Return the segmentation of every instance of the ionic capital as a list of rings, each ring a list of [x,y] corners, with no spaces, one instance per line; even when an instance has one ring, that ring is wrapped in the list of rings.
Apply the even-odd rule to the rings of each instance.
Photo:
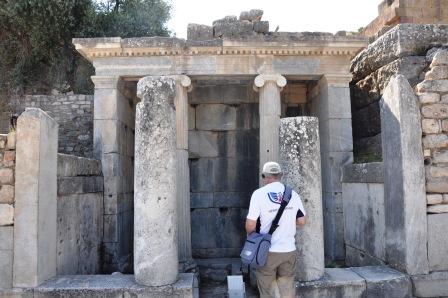
[[[287,81],[285,77],[279,74],[260,74],[255,78],[254,83],[254,90],[257,91],[259,90],[257,89],[262,87],[267,83],[265,82],[271,81],[275,82],[279,88],[284,88],[282,87],[286,86]]]
[[[95,89],[117,89],[121,86],[119,84],[122,82],[119,76],[91,76],[91,79],[95,86]]]
[[[172,77],[176,82],[176,83],[181,85],[182,87],[187,88],[187,92],[188,92],[192,91],[193,87],[191,83],[191,78],[185,75],[173,75],[169,77]]]

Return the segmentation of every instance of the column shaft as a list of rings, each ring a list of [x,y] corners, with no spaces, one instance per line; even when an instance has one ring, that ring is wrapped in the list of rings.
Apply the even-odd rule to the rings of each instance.
[[[318,119],[313,117],[282,118],[280,126],[280,162],[284,169],[284,182],[298,192],[301,197],[305,209],[307,214],[307,222],[305,226],[297,228],[297,236],[298,264],[296,275],[297,279],[301,281],[310,281],[323,278],[325,265],[324,258],[323,218],[322,203],[322,194]]]
[[[135,191],[134,204],[135,208],[134,225],[134,268],[136,281],[147,286],[160,286],[174,283],[177,279],[178,274],[177,195],[176,188],[177,168],[175,108],[176,83],[173,78],[157,76],[155,77],[144,77],[138,82],[137,95],[143,100],[137,105],[136,122],[135,161]]]
[[[281,103],[280,96],[281,88],[286,85],[286,79],[282,76],[278,74],[270,75],[265,75],[263,74],[256,77],[254,83],[256,90],[260,92],[259,101],[260,131],[260,172],[265,162],[271,161],[278,161],[279,157],[279,128],[281,112]]]
[[[176,95],[175,99],[176,115],[176,131],[177,153],[177,198],[178,220],[179,262],[185,262],[191,260],[191,231],[190,208],[190,184],[188,158],[188,98],[187,93],[191,85],[191,80],[186,76],[181,75],[172,77],[176,80]]]

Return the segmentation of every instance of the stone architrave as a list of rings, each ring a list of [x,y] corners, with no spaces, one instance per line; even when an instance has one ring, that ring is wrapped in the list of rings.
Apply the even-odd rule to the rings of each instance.
[[[13,287],[35,287],[56,275],[57,261],[56,254],[57,240],[57,159],[58,137],[58,124],[43,111],[35,108],[25,110],[18,119],[17,126],[16,163],[15,199],[14,222],[14,248]]]
[[[279,156],[279,128],[281,112],[281,106],[280,93],[282,89],[287,83],[286,78],[279,74],[259,74],[254,81],[254,90],[260,93],[259,97],[260,135],[260,172],[264,164],[269,161],[273,161],[278,162]]]
[[[420,114],[418,100],[406,78],[402,74],[391,79],[383,94],[381,101],[381,117],[384,172],[385,216],[386,232],[386,260],[390,265],[411,275],[428,273],[426,200],[424,163],[422,145],[422,134]]]
[[[134,264],[135,278],[138,283],[148,286],[161,286],[176,282],[178,275],[178,232],[176,180],[177,170],[175,104],[176,90],[176,82],[172,77],[154,76],[148,76],[139,80],[137,87],[137,95],[143,100],[136,106],[135,163],[134,230]]]
[[[303,227],[298,227],[297,230],[298,268],[296,274],[296,278],[301,281],[310,281],[319,279],[323,277],[325,268],[324,259],[323,221],[322,200],[321,169],[319,130],[318,119],[314,117],[295,117],[282,119],[280,125],[280,162],[284,170],[284,174],[283,181],[297,191],[300,195],[304,205],[307,215],[307,224]]]
[[[183,75],[176,76],[172,76],[176,83],[176,94],[175,98],[176,118],[177,162],[177,188],[177,200],[178,204],[177,208],[178,212],[178,226],[179,248],[179,261],[184,263],[192,259],[191,245],[191,230],[190,207],[190,183],[188,159],[188,107],[189,109],[187,92],[191,91],[192,87],[190,77]]]

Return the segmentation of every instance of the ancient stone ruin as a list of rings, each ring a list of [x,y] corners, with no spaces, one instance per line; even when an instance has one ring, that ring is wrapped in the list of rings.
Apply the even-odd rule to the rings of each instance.
[[[154,37],[73,39],[76,49],[95,66],[95,95],[29,96],[17,102],[24,109],[10,133],[0,136],[0,297],[198,297],[225,297],[227,276],[242,274],[238,257],[245,237],[244,222],[251,194],[259,185],[261,164],[270,160],[279,161],[285,169],[284,181],[301,193],[308,215],[308,225],[297,230],[298,268],[296,275],[296,297],[448,297],[448,236],[442,232],[448,228],[448,25],[441,24],[447,11],[442,9],[440,18],[424,24],[410,18],[420,6],[404,0],[383,1],[379,8],[380,16],[360,34],[345,32],[336,33],[282,32],[271,30],[260,9],[218,19],[210,25],[189,24],[187,39]],[[255,283],[253,270],[246,280],[248,286]],[[389,10],[400,16],[389,19]]]

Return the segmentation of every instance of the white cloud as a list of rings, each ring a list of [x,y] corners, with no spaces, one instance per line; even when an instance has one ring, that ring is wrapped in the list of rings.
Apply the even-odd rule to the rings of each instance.
[[[352,31],[356,31],[370,23],[378,14],[377,8],[381,0],[271,0],[170,0],[174,8],[172,18],[168,24],[169,29],[176,33],[177,37],[186,38],[187,28],[188,23],[195,23],[211,25],[213,21],[221,18],[227,15],[238,15],[241,11],[253,9],[260,9],[264,10],[263,20],[268,20],[270,23],[270,30],[273,31],[279,25],[279,31],[291,31],[295,32],[312,31],[330,32],[334,33],[341,30]]]

